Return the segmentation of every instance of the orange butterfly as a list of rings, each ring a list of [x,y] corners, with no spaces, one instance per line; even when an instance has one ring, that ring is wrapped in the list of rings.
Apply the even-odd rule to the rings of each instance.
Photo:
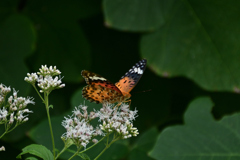
[[[131,96],[130,92],[136,85],[140,79],[146,67],[147,60],[143,59],[137,63],[123,76],[121,78],[116,84],[114,84],[108,80],[101,76],[92,72],[84,70],[81,73],[85,80],[88,85],[82,89],[82,96],[91,102],[99,103],[103,103],[107,102],[109,103],[122,102],[128,100]]]

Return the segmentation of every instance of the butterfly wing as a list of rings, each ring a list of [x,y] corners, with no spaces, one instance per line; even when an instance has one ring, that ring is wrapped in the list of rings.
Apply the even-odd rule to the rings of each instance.
[[[82,89],[82,96],[90,101],[90,102],[101,103],[105,102],[114,103],[121,100],[123,96],[122,97],[122,93],[115,85],[105,78],[99,75],[89,71],[83,70],[82,73],[81,73],[85,80],[88,85]]]
[[[102,81],[103,82],[104,81],[108,82],[107,81],[109,82],[107,79],[95,73],[85,70],[84,69],[81,73],[81,74],[84,78],[87,84],[91,84],[95,82]]]
[[[93,84],[91,85],[87,85],[87,86],[83,88],[82,92],[82,96],[91,102],[100,103],[108,102],[111,103],[119,102],[123,100],[124,98],[122,94],[123,93],[117,92],[117,91],[110,88],[102,87],[104,86],[98,85]]]
[[[123,76],[121,78],[115,85],[117,86],[124,96],[125,95],[129,94],[129,93],[136,85],[140,79],[146,67],[147,60],[145,59],[144,59],[142,60],[137,63]]]

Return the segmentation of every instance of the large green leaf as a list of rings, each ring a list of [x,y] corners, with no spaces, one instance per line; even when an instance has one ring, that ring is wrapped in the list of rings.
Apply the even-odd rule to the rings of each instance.
[[[209,98],[203,97],[195,100],[190,104],[188,109],[186,112],[184,117],[185,125],[180,125],[166,128],[159,136],[155,146],[149,154],[154,158],[160,160],[191,160],[195,159],[208,160],[225,160],[227,159],[236,160],[240,158],[239,147],[240,149],[240,127],[239,123],[240,119],[240,113],[235,114],[230,116],[225,116],[222,120],[218,121],[214,120],[211,114],[211,110],[213,105]]]
[[[105,18],[105,22],[107,26],[115,28],[122,30],[137,31],[144,31],[153,30],[160,26],[163,22],[163,17],[161,13],[160,2],[159,0],[150,0],[152,1],[146,0],[137,1],[109,0],[104,0],[103,2]]]
[[[140,134],[138,139],[129,155],[129,160],[152,160],[147,153],[148,152],[152,149],[154,144],[155,144],[157,137],[158,132],[156,128],[151,128],[144,133]]]
[[[6,17],[2,23],[1,21],[0,28],[0,57],[1,61],[0,66],[0,76],[1,74],[0,82],[8,86],[9,85],[17,90],[20,90],[20,95],[25,95],[30,87],[24,80],[24,78],[28,71],[26,67],[24,62],[25,58],[31,54],[34,48],[35,42],[35,33],[31,21],[27,17],[17,14]]]
[[[185,76],[192,79],[205,89],[223,91],[234,91],[239,92],[240,84],[240,65],[239,61],[240,57],[240,47],[239,43],[240,39],[240,23],[239,19],[240,11],[240,1],[226,0],[215,1],[203,0],[192,0],[188,1],[170,0],[163,0],[161,4],[163,8],[162,12],[166,23],[155,32],[143,36],[141,42],[141,48],[142,56],[148,59],[148,63],[152,70],[158,74],[164,76]]]
[[[21,156],[25,154],[29,154],[27,153],[34,155],[43,159],[44,160],[52,160],[54,159],[53,155],[50,150],[49,150],[45,147],[41,145],[33,144],[28,146],[27,146],[21,150],[24,151],[16,157],[20,159],[21,159]],[[30,157],[30,159],[33,159],[33,157]]]

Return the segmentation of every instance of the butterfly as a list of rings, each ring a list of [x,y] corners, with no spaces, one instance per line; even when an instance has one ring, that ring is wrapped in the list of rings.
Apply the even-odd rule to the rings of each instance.
[[[117,103],[123,102],[127,100],[131,97],[130,91],[134,88],[140,79],[146,67],[147,60],[143,59],[134,65],[129,71],[124,74],[118,82],[114,84],[105,78],[99,75],[89,71],[84,70],[80,73],[84,78],[87,84],[88,85],[84,87],[82,91],[82,95],[83,97],[91,102],[100,103],[106,103],[106,102],[110,103],[114,103],[119,102]]]

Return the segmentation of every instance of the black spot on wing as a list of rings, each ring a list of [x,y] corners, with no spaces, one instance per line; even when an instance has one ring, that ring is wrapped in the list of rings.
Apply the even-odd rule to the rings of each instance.
[[[123,77],[130,77],[128,78],[133,80],[131,82],[131,80],[129,81],[127,82],[135,85],[136,85],[140,79],[142,75],[145,70],[147,61],[146,59],[143,59],[141,60],[132,67],[129,71],[125,73],[125,75],[120,78],[123,79],[125,78]],[[116,83],[117,87],[120,87],[118,83]],[[127,81],[124,81],[125,84]],[[131,86],[133,86],[132,84]]]

